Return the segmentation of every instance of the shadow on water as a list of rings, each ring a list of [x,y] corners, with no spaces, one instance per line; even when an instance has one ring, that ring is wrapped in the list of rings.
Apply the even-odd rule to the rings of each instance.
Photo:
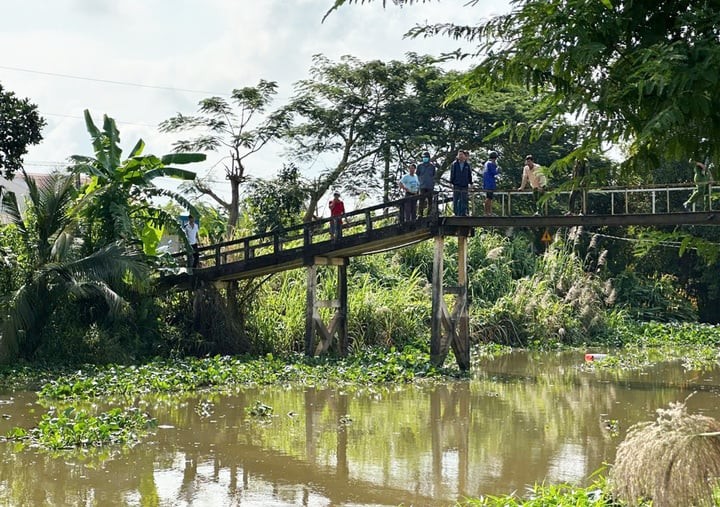
[[[689,410],[720,418],[718,406],[719,370],[700,373],[683,370],[680,364],[664,364],[642,371],[611,374],[581,370],[582,353],[516,353],[483,362],[472,380],[425,386],[409,385],[367,388],[352,392],[296,387],[249,389],[230,396],[208,392],[185,396],[146,398],[134,401],[158,420],[157,431],[132,448],[54,454],[0,443],[0,505],[289,505],[451,505],[462,497],[523,491],[529,483],[566,481],[582,483],[605,462],[612,462],[616,447],[631,424],[655,418],[655,410],[697,392],[688,402]],[[33,392],[0,396],[0,434],[15,426],[32,427],[46,409],[37,404]],[[245,412],[259,400],[273,408],[273,417],[258,420]]]

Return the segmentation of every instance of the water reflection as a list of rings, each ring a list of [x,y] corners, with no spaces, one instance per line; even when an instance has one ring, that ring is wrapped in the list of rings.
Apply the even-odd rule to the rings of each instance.
[[[526,485],[538,482],[582,482],[604,462],[613,461],[615,449],[630,424],[654,418],[655,410],[698,391],[689,401],[690,410],[720,418],[718,406],[718,372],[686,372],[677,364],[659,366],[645,371],[609,375],[579,370],[581,353],[543,354],[519,352],[484,362],[473,379],[434,386],[396,386],[352,392],[282,387],[243,391],[235,395],[205,393],[184,397],[133,399],[157,419],[162,428],[133,448],[57,455],[0,443],[0,505],[240,505],[255,506],[451,505],[460,497],[523,491]],[[12,426],[32,427],[46,409],[37,405],[33,393],[16,393],[0,397],[0,432],[4,434]],[[246,415],[245,409],[259,400],[274,408],[274,416],[265,422]]]

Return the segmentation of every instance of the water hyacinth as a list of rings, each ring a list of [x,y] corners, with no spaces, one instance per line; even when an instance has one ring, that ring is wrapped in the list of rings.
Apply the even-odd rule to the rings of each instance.
[[[13,428],[7,436],[7,440],[27,442],[34,446],[54,450],[81,447],[97,447],[113,444],[131,444],[137,442],[142,434],[147,432],[156,425],[156,421],[148,415],[133,407],[123,409],[115,408],[95,416],[83,411],[70,407],[61,412],[52,410],[43,416],[37,427],[27,430],[17,427]]]

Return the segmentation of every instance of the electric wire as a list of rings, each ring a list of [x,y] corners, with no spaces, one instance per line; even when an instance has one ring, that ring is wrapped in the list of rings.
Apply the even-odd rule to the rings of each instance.
[[[193,89],[181,88],[168,86],[150,85],[139,83],[104,79],[79,76],[68,74],[50,72],[0,65],[0,69],[43,75],[79,80],[118,85],[172,91],[210,95],[223,96],[227,97],[231,95],[224,93],[219,93],[210,91]]]

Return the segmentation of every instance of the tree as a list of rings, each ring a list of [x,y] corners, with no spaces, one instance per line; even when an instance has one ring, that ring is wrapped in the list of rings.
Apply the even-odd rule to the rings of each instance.
[[[92,139],[95,157],[75,155],[71,157],[71,172],[88,178],[80,194],[79,211],[83,218],[84,244],[87,254],[119,240],[127,242],[142,242],[145,254],[153,254],[165,227],[169,227],[183,238],[177,219],[152,202],[154,198],[162,197],[171,199],[196,214],[196,211],[190,202],[178,193],[155,186],[153,179],[166,176],[190,181],[196,177],[194,172],[169,166],[168,164],[186,164],[205,160],[206,155],[198,153],[178,153],[166,155],[160,158],[153,155],[142,155],[145,145],[144,140],[138,140],[126,160],[122,160],[122,151],[119,146],[120,138],[114,119],[104,116],[103,129],[98,129],[86,109],[85,118],[87,129]]]
[[[277,92],[277,83],[270,81],[260,80],[257,86],[232,90],[230,101],[220,97],[212,97],[200,100],[198,116],[187,116],[180,114],[161,123],[160,131],[167,132],[200,131],[197,136],[188,140],[177,141],[173,146],[176,151],[214,151],[227,150],[228,154],[225,165],[225,174],[230,186],[231,199],[227,201],[217,194],[204,182],[197,180],[196,187],[198,191],[211,197],[227,211],[228,218],[227,231],[229,240],[239,218],[240,194],[240,187],[246,180],[245,160],[251,155],[261,150],[267,143],[278,138],[287,126],[288,115],[282,108],[257,121],[256,117],[264,113]]]
[[[334,62],[322,55],[315,55],[310,73],[312,78],[296,82],[294,96],[287,108],[298,121],[288,134],[298,157],[305,160],[312,158],[322,157],[328,168],[320,173],[312,186],[309,202],[304,219],[308,221],[313,218],[318,202],[333,186],[344,187],[348,194],[357,195],[379,188],[382,180],[378,178],[377,161],[383,154],[384,127],[388,104],[405,94],[406,65],[396,61],[386,63],[380,61],[362,62],[353,56],[343,56],[339,62]]]
[[[586,142],[619,144],[627,147],[627,169],[646,174],[662,155],[671,160],[686,160],[690,157],[720,157],[720,76],[715,70],[720,63],[720,11],[714,3],[706,0],[682,0],[658,3],[652,0],[605,0],[594,2],[579,0],[523,0],[513,2],[513,11],[473,26],[441,24],[412,29],[410,35],[443,34],[480,43],[475,56],[482,60],[462,83],[463,93],[478,93],[497,82],[521,84],[538,93],[542,108],[535,129],[544,129],[546,121],[567,116],[576,117]],[[347,2],[337,0],[333,9]],[[399,0],[394,3],[414,3],[409,0]]]
[[[108,315],[117,316],[130,309],[117,290],[129,283],[139,284],[147,278],[147,266],[139,255],[117,243],[112,243],[88,255],[82,255],[74,234],[74,224],[71,211],[76,193],[73,176],[55,173],[40,187],[32,177],[24,176],[28,187],[28,206],[25,212],[21,213],[15,193],[9,192],[3,196],[4,209],[22,241],[14,247],[27,263],[26,278],[15,292],[5,295],[2,334],[0,338],[0,361],[6,362],[19,355],[29,360],[40,346],[43,329],[56,310],[72,302],[82,302]]]
[[[45,125],[45,121],[37,111],[37,106],[30,103],[28,99],[20,99],[16,97],[14,92],[5,91],[0,84],[0,170],[5,178],[12,179],[15,173],[23,167],[23,157],[27,152],[27,146],[38,144],[42,139],[41,130]]]
[[[268,180],[260,179],[254,179],[250,181],[248,195],[246,203],[250,220],[253,225],[255,234],[281,230],[296,225],[300,222],[307,192],[306,186],[301,177],[298,167],[292,163],[283,166],[276,177]]]

